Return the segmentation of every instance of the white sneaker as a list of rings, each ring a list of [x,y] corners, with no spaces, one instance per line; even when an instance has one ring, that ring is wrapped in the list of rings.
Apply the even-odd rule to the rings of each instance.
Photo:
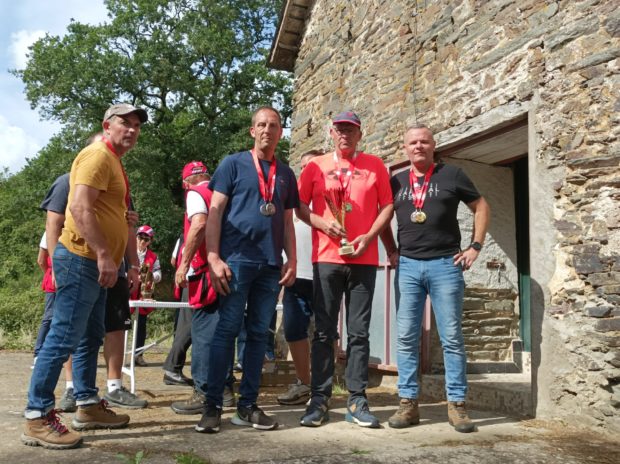
[[[277,397],[277,401],[282,405],[290,405],[303,404],[307,402],[310,398],[311,390],[310,386],[302,383],[301,380],[297,379],[297,383],[289,385],[288,391]]]

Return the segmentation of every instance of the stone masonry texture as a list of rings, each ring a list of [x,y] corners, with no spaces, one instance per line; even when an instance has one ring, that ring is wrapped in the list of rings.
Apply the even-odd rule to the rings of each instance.
[[[350,107],[362,117],[364,134],[362,149],[382,157],[386,163],[402,159],[401,138],[406,125],[417,120],[433,128],[437,135],[513,104],[527,108],[531,218],[543,218],[543,222],[530,225],[532,247],[538,246],[536,230],[552,238],[547,253],[529,257],[532,263],[549,270],[547,278],[532,276],[542,295],[540,307],[533,307],[533,362],[537,415],[567,418],[620,431],[620,310],[620,141],[620,9],[614,0],[566,1],[516,0],[409,1],[405,0],[316,0],[311,8],[295,64],[291,154],[293,164],[305,150],[329,147],[328,127],[331,115]],[[469,353],[487,351],[491,359],[504,360],[511,338],[517,338],[514,315],[516,293],[494,300],[500,305],[490,308],[474,297],[467,301],[465,330]],[[533,198],[533,191],[548,192]]]

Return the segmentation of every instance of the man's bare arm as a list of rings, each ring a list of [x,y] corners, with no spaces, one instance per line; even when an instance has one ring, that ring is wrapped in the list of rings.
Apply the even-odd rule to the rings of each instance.
[[[75,191],[72,202],[69,208],[74,219],[79,232],[96,254],[99,273],[99,283],[102,287],[109,288],[113,287],[117,279],[118,273],[118,269],[109,251],[107,242],[101,232],[100,227],[95,214],[95,203],[100,194],[100,191],[90,186],[80,184],[75,186]]]
[[[208,261],[210,269],[212,284],[216,292],[225,295],[231,292],[228,283],[232,277],[231,271],[226,263],[220,258],[220,247],[222,220],[224,211],[228,202],[228,196],[222,193],[215,191],[212,196],[207,221],[205,234],[208,239],[206,241]],[[183,255],[187,255],[185,249]]]
[[[175,282],[180,287],[185,287],[187,284],[187,275],[191,261],[193,258],[196,252],[205,239],[205,233],[208,215],[203,213],[198,213],[193,215],[192,214],[190,228],[188,232],[182,257],[175,275]]]
[[[293,220],[293,209],[284,210],[284,250],[288,259],[284,264],[281,273],[281,280],[279,281],[280,285],[290,286],[295,282],[297,265],[296,246],[296,241],[295,230]]]

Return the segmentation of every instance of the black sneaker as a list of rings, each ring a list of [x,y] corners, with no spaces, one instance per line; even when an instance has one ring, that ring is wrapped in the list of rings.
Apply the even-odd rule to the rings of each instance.
[[[354,423],[362,427],[373,428],[380,428],[380,421],[370,412],[367,399],[363,397],[359,397],[354,399],[349,399],[347,407],[347,412],[344,419],[349,422]]]
[[[196,414],[200,414],[204,411],[205,401],[205,395],[201,394],[195,387],[191,395],[187,400],[173,402],[171,405],[171,409],[177,414],[186,415]]]
[[[119,389],[109,392],[104,395],[104,399],[112,405],[117,406],[122,408],[133,409],[141,409],[146,407],[148,403],[146,400],[138,398],[137,396],[121,386]]]
[[[220,428],[221,420],[221,408],[215,407],[217,406],[207,404],[204,408],[204,412],[199,422],[195,427],[195,431],[202,433],[215,433],[219,432]]]
[[[180,373],[168,371],[164,371],[163,382],[167,385],[176,385],[189,386],[193,386],[194,384],[192,379],[187,377],[181,372]]]
[[[237,412],[231,421],[233,425],[246,426],[250,426],[256,429],[263,430],[272,430],[277,428],[278,424],[272,417],[268,416],[255,404],[248,408],[238,405]]]
[[[316,397],[315,397],[310,400],[310,403],[306,409],[304,414],[300,420],[300,425],[310,427],[317,427],[321,425],[329,420],[329,410],[328,406],[326,402]]]

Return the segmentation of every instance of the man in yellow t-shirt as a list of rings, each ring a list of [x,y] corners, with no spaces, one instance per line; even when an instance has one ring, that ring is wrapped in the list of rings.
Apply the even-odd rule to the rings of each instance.
[[[146,111],[128,104],[118,104],[110,107],[104,115],[102,140],[89,145],[78,154],[71,168],[69,197],[64,228],[52,258],[57,290],[52,323],[32,374],[25,416],[27,420],[21,439],[27,445],[56,449],[75,448],[82,442],[81,436],[67,429],[56,414],[54,392],[63,363],[73,352],[74,380],[74,393],[79,407],[72,424],[75,430],[125,427],[129,421],[128,415],[118,415],[107,408],[107,403],[99,398],[96,383],[97,355],[105,334],[104,321],[107,289],[114,286],[123,255],[127,253],[131,266],[128,275],[128,282],[138,283],[138,260],[135,240],[129,240],[129,230],[126,218],[129,201],[129,185],[120,159],[135,145],[142,125],[148,118]]]

